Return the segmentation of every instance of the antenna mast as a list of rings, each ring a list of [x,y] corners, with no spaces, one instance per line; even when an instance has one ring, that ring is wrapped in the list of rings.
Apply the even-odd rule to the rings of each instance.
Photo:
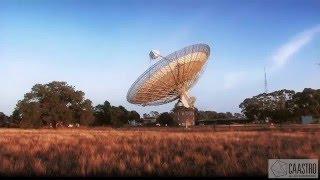
[[[263,105],[263,109],[266,110],[267,102],[266,104],[267,100],[268,86],[267,82],[266,67],[264,67],[264,86],[265,90],[264,95]],[[270,122],[269,121],[267,115],[264,120],[265,120],[266,123]]]
[[[264,83],[265,93],[267,94],[268,93],[268,89],[267,78],[266,71],[266,67],[264,67]]]

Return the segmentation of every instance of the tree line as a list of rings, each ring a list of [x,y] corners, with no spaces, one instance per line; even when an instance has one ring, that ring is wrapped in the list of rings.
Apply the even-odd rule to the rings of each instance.
[[[92,102],[84,97],[85,93],[75,89],[75,87],[69,85],[65,82],[54,81],[46,84],[37,84],[32,87],[30,92],[26,93],[23,99],[19,100],[11,116],[9,117],[2,113],[0,113],[0,122],[8,126],[26,128],[30,128],[51,127],[55,128],[59,126],[65,127],[71,124],[75,125],[94,126],[110,125],[119,126],[126,123],[131,119],[140,119],[140,115],[135,111],[129,111],[122,106],[111,106],[108,101],[93,107]]]
[[[139,122],[142,122],[140,115],[135,111],[130,111],[122,106],[113,106],[107,101],[94,107],[91,101],[85,98],[85,93],[76,89],[65,82],[54,81],[46,84],[37,84],[32,87],[30,92],[27,92],[22,99],[18,101],[12,115],[8,117],[4,114],[0,112],[0,126],[30,128],[50,127],[54,128],[59,127],[65,127],[70,125],[95,126],[105,126],[110,125],[118,127],[128,123],[128,121],[135,120]],[[143,114],[143,118],[156,117],[156,122],[162,125],[175,126],[178,124],[173,121],[173,112],[165,112],[160,114],[156,111],[151,111],[150,114]],[[213,111],[200,111],[196,110],[198,118],[224,118],[233,116],[231,112],[225,113],[217,113]]]
[[[267,120],[274,123],[291,122],[299,122],[301,116],[312,116],[316,118],[320,118],[320,89],[305,88],[302,92],[297,92],[290,90],[285,89],[276,91],[269,93],[263,93],[253,97],[245,99],[239,106],[242,110],[242,112],[247,118],[263,122]]]
[[[75,125],[94,126],[107,126],[105,125],[120,126],[126,124],[131,120],[141,121],[140,115],[135,111],[130,111],[122,106],[113,106],[107,101],[94,107],[91,101],[85,98],[85,93],[76,89],[65,82],[54,81],[46,84],[37,84],[32,87],[30,92],[26,93],[22,99],[18,101],[12,115],[8,117],[4,114],[0,112],[0,126],[5,126],[27,128],[51,127],[55,128],[59,126],[67,126],[71,124]],[[302,115],[311,115],[315,117],[320,117],[320,90],[306,88],[301,92],[297,92],[285,89],[269,93],[264,93],[246,99],[239,105],[242,113],[236,113],[232,114],[231,112],[221,113],[213,111],[200,111],[196,108],[196,120],[204,120],[246,118],[259,121],[264,121],[267,119],[275,123],[284,122],[297,122]],[[153,110],[150,114],[143,114],[143,118],[156,117],[158,123],[162,125],[177,125],[173,120],[173,112],[165,112],[161,114]]]

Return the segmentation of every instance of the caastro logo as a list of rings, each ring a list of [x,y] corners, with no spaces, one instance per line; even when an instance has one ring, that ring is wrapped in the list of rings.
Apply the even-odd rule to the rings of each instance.
[[[271,167],[271,170],[274,175],[274,176],[279,177],[287,175],[288,172],[287,171],[288,164],[279,160],[276,160]]]
[[[318,178],[318,159],[269,159],[268,164],[268,177],[271,178]]]

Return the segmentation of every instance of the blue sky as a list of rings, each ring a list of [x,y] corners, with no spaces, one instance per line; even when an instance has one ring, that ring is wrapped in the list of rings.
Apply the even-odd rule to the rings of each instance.
[[[203,110],[239,112],[238,105],[247,97],[253,96],[264,91],[264,80],[263,67],[267,66],[269,91],[286,88],[301,91],[305,87],[320,88],[320,67],[315,64],[320,62],[320,1],[252,0],[222,1],[182,0],[158,1],[124,0],[110,1],[32,0],[26,1],[8,0],[0,0],[0,75],[2,83],[0,90],[0,111],[10,115],[18,100],[36,83],[46,83],[54,80],[65,81],[86,93],[86,97],[92,100],[94,105],[108,100],[114,105],[122,105],[131,110],[136,109],[140,114],[152,110],[169,111],[175,103],[154,107],[142,107],[129,104],[126,100],[126,93],[135,79],[150,66],[148,52],[152,49],[159,49],[163,54],[167,54],[191,44],[206,43],[211,47],[211,55],[205,70],[199,81],[191,90],[191,94],[197,97],[196,106]]]

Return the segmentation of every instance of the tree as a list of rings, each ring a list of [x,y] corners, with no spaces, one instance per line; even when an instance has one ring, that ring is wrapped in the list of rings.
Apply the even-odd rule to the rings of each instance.
[[[173,118],[170,114],[171,113],[165,112],[161,114],[160,114],[157,119],[157,122],[162,125],[166,125],[171,126],[176,125],[176,124]]]
[[[312,115],[316,117],[320,117],[320,89],[317,90],[309,88],[305,88],[302,92],[297,92],[299,93],[294,94],[293,98],[288,102],[290,112],[291,112],[297,116],[306,115]]]
[[[232,113],[230,112],[226,112],[225,115],[226,118],[233,118],[234,117]]]
[[[0,112],[0,127],[8,127],[9,123],[9,117],[7,116],[2,112]]]
[[[23,127],[38,128],[47,125],[51,125],[55,128],[58,122],[64,125],[68,125],[70,123],[78,123],[82,125],[89,125],[93,123],[94,117],[92,112],[93,110],[92,104],[90,100],[84,98],[84,93],[81,91],[77,91],[74,87],[69,85],[65,82],[54,81],[47,84],[37,84],[32,87],[31,91],[25,94],[23,99],[18,102],[15,109],[15,117],[20,120],[20,126]]]
[[[140,121],[140,117],[139,113],[138,113],[135,111],[130,111],[129,114],[128,120],[133,120]]]
[[[122,106],[117,106],[119,107],[112,106],[111,113],[111,124],[117,127],[121,126],[127,123],[128,122],[129,112]]]
[[[157,118],[160,114],[160,113],[156,111],[152,111],[149,113],[150,117],[152,117]]]
[[[248,98],[243,101],[239,106],[242,110],[242,112],[247,118],[251,119],[255,119],[264,122],[268,116],[270,118],[275,122],[286,121],[292,118],[293,114],[293,113],[289,111],[288,101],[289,103],[293,98],[295,94],[295,92],[291,90],[288,90],[284,89],[282,90],[281,90],[266,94],[267,93],[260,94],[251,98]]]
[[[240,119],[241,118],[245,118],[245,116],[243,114],[239,113],[234,113],[234,118],[236,118]]]
[[[21,115],[20,117],[21,113],[17,110],[19,109],[15,109],[10,117],[11,121],[16,125],[20,125],[19,124],[21,121]]]
[[[219,118],[219,113],[218,113],[214,111],[197,111],[197,118],[200,120],[211,120]]]
[[[8,119],[10,117],[6,116],[3,112],[0,112],[0,121],[4,121]]]
[[[121,106],[115,107],[117,106],[111,106],[111,104],[107,101],[105,101],[104,104],[100,104],[96,106],[95,105],[94,111],[95,121],[94,125],[96,126],[107,125],[111,125],[119,127],[129,122],[127,121],[129,120],[135,120],[139,121],[140,119],[140,115],[135,111],[128,111],[125,107]]]
[[[143,116],[144,119],[149,118],[151,116],[147,113],[144,113]]]
[[[100,104],[95,107],[94,106],[94,111],[95,121],[94,125],[100,126],[103,125],[107,125],[111,124],[111,106],[109,102],[107,101],[105,101],[104,104]]]

